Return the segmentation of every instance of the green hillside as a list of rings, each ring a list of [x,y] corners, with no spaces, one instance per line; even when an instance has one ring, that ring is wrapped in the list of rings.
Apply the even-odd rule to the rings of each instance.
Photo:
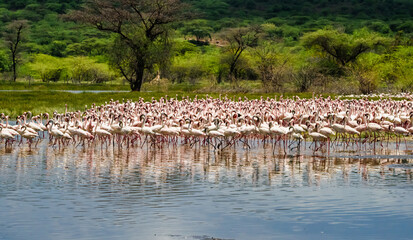
[[[413,82],[408,60],[412,53],[413,21],[413,2],[408,0],[343,0],[339,1],[289,0],[183,0],[191,7],[192,18],[176,22],[171,25],[173,43],[171,59],[162,64],[156,64],[146,70],[145,83],[160,73],[166,85],[187,83],[201,89],[212,83],[216,89],[232,89],[236,91],[264,91],[325,91],[340,82],[346,81],[344,85],[340,84],[338,92],[350,92],[355,90],[363,92],[380,91],[412,91]],[[0,5],[0,28],[4,44],[0,50],[0,70],[4,80],[10,79],[13,65],[6,39],[11,30],[9,24],[17,20],[26,20],[27,26],[22,32],[22,40],[19,49],[17,74],[20,81],[27,79],[42,81],[63,81],[76,83],[89,82],[101,83],[108,81],[122,83],[123,77],[111,63],[110,49],[117,35],[101,31],[91,26],[67,20],[64,15],[82,7],[85,1],[41,0],[1,0]],[[368,49],[364,51],[346,66],[341,66],[338,59],[327,52],[315,42],[307,41],[309,37],[317,37],[315,33],[324,34],[332,44],[338,44],[348,51],[364,38],[383,38],[378,42],[364,44]],[[246,28],[259,25],[259,38],[256,44],[247,47],[235,64],[234,69],[230,69],[231,53],[229,46],[231,29]],[[346,37],[355,43],[344,47],[338,40]],[[334,34],[343,34],[334,39]]]

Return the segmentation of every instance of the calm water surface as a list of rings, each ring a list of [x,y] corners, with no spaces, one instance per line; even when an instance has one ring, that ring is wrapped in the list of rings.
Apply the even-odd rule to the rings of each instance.
[[[0,149],[0,239],[208,239],[216,238],[225,239],[413,239],[413,161],[412,151],[406,151],[404,145],[398,150],[357,151],[337,150],[327,158],[326,152],[314,156],[309,150],[298,154],[280,154],[269,147],[260,146],[248,151],[240,147],[215,153],[206,147],[173,146],[153,149],[148,147],[128,149],[110,148],[106,149],[74,147],[62,149],[48,147],[46,139],[30,153],[26,147],[15,147],[11,150]]]

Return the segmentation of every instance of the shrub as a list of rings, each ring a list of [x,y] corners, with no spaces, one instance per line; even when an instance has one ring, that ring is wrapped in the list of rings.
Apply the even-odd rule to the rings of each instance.
[[[104,63],[98,63],[93,59],[86,57],[78,57],[60,58],[42,54],[38,54],[33,57],[31,62],[27,64],[31,71],[31,75],[35,78],[40,79],[44,82],[54,81],[55,82],[60,80],[63,76],[75,83],[89,82],[92,83],[101,83],[113,80],[117,77],[114,72],[110,70],[108,65]]]
[[[96,83],[101,83],[115,79],[115,74],[110,70],[107,64],[100,63],[96,63],[94,60],[87,57],[72,57],[68,59],[68,78],[72,80],[72,82],[79,83],[85,82]]]
[[[61,75],[65,68],[62,64],[62,63],[61,59],[51,56],[43,54],[38,54],[33,57],[32,63],[31,61],[28,65],[28,66],[32,71],[33,78],[34,77],[40,79],[44,82],[54,81],[55,82],[59,80],[60,80]]]
[[[9,71],[10,69],[10,65],[11,65],[8,55],[5,51],[1,50],[0,53],[0,72]]]

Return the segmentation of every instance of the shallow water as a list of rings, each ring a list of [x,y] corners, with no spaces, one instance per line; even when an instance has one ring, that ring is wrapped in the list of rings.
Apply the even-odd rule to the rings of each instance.
[[[112,147],[106,149],[96,148],[70,147],[61,150],[47,146],[47,140],[43,140],[31,153],[26,146],[0,150],[0,239],[224,239],[411,239],[413,232],[413,175],[411,170],[413,161],[412,150],[405,150],[405,144],[397,151],[392,144],[385,148],[359,150],[338,148],[332,153],[321,152],[314,155],[311,150],[303,150],[298,156],[296,151],[289,151],[286,155],[261,145],[249,150],[238,147],[215,152],[206,147],[172,146],[160,148],[138,147],[131,149]],[[408,143],[409,149],[413,148],[412,144]]]

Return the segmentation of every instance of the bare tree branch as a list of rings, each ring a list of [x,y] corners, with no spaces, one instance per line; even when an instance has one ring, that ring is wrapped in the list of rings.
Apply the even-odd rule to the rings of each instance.
[[[185,10],[187,5],[178,0],[89,0],[81,10],[73,11],[66,16],[68,19],[92,25],[100,30],[117,34],[121,41],[116,44],[115,48],[123,47],[122,51],[118,49],[113,49],[113,56],[115,61],[121,61],[114,64],[124,77],[130,82],[132,90],[139,91],[143,81],[144,70],[153,68],[153,65],[164,60],[160,59],[161,54],[157,55],[150,51],[165,51],[168,45],[167,42],[162,40],[168,38],[168,25],[186,18]]]
[[[21,49],[21,42],[23,41],[23,37],[24,29],[26,29],[28,25],[27,21],[25,20],[19,20],[11,22],[8,26],[7,24],[4,38],[10,52],[11,60],[12,63],[13,81],[16,81],[17,77],[17,66],[19,61],[19,57],[18,56]]]

